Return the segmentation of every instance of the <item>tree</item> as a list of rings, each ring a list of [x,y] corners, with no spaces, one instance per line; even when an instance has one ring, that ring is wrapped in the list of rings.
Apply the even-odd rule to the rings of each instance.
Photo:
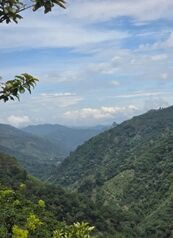
[[[16,97],[19,101],[19,94],[24,93],[26,90],[30,92],[28,93],[31,93],[31,89],[35,86],[38,79],[30,75],[25,73],[26,74],[17,75],[14,80],[8,80],[8,81],[4,83],[0,83],[1,90],[0,93],[0,100],[2,100],[5,102],[9,100],[14,100]]]
[[[33,9],[31,10],[36,11],[40,8],[43,8],[45,14],[51,11],[54,6],[59,6],[63,8],[65,8],[65,1],[63,0],[21,0],[0,0],[0,23],[5,22],[8,24],[9,23],[13,21],[18,24],[18,20],[22,19],[21,12],[22,12],[28,9]]]
[[[18,23],[18,21],[22,19],[22,17],[21,13],[26,10],[31,9],[33,10],[31,11],[36,11],[41,8],[43,8],[45,14],[51,11],[53,7],[58,6],[62,8],[65,8],[65,1],[63,0],[0,0],[0,23],[8,23],[6,24],[13,22]],[[9,100],[14,100],[15,98],[19,99],[19,95],[27,90],[30,94],[31,93],[31,89],[35,86],[38,81],[38,79],[29,74],[25,73],[24,74],[18,75],[12,80],[8,80],[7,82],[1,82],[0,85],[0,100],[4,100],[2,101],[6,102]]]

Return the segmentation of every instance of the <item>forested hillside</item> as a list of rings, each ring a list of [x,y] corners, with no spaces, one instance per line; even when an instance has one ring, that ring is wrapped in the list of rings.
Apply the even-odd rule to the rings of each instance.
[[[125,122],[115,128],[101,134],[90,140],[81,146],[66,159],[58,168],[52,182],[65,186],[88,196],[93,202],[100,203],[100,206],[106,206],[111,207],[112,211],[118,215],[121,223],[121,219],[125,219],[126,223],[120,229],[117,234],[117,237],[159,237],[161,238],[172,237],[173,231],[173,224],[172,220],[173,208],[172,204],[173,198],[173,106],[165,109],[153,110],[145,114]]]
[[[0,238],[173,238],[173,28],[173,0],[0,0],[0,139]]]
[[[15,159],[1,154],[0,157],[0,210],[1,208],[0,221],[1,225],[0,234],[2,238],[12,237],[12,233],[28,232],[34,238],[55,238],[63,236],[52,236],[58,232],[65,232],[75,228],[71,225],[77,222],[87,222],[95,227],[94,235],[97,237],[122,238],[163,238],[172,237],[173,231],[173,224],[172,220],[173,208],[173,120],[173,107],[165,109],[153,110],[143,115],[134,118],[91,139],[77,149],[55,169],[51,183],[65,187],[63,188],[41,182],[33,177],[28,176],[26,171],[17,164]],[[30,229],[29,222],[35,225],[34,230]],[[0,151],[7,147],[1,146]],[[67,187],[67,192],[63,189]]]
[[[88,139],[98,134],[103,131],[107,127],[100,127],[84,129],[74,128],[70,128],[58,125],[46,125],[30,126],[21,130],[11,126],[3,124],[0,124],[0,151],[10,155],[15,156],[24,168],[26,168],[29,173],[42,179],[47,180],[53,173],[54,169],[57,164],[61,163],[64,158],[74,149]]]
[[[11,237],[15,227],[17,229],[18,235],[13,237],[22,237],[45,238],[53,238],[53,231],[58,229],[59,232],[55,238],[59,238],[63,236],[58,236],[65,229],[70,230],[68,226],[76,222],[87,222],[91,225],[95,225],[95,233],[96,237],[111,237],[117,229],[118,219],[117,215],[112,213],[110,209],[106,207],[100,208],[99,205],[90,201],[84,196],[73,193],[65,192],[62,188],[49,185],[42,182],[33,177],[28,176],[27,172],[18,165],[15,159],[0,153],[0,225],[0,237],[3,238]],[[27,229],[30,231],[27,224],[28,220],[35,228],[31,232],[30,236],[23,236]],[[85,237],[83,236],[72,236],[75,237]]]
[[[21,164],[25,168],[32,174],[37,176],[41,178],[47,178],[51,172],[54,165],[62,161],[64,157],[63,149],[57,145],[51,142],[46,139],[38,137],[22,131],[13,127],[8,125],[0,124],[0,151],[16,157]]]

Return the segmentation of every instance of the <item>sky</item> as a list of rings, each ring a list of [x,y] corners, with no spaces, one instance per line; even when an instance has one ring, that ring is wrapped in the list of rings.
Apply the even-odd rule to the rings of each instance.
[[[27,72],[39,78],[39,82],[31,96],[27,93],[21,96],[21,100],[7,103],[0,102],[0,123],[6,123],[17,127],[21,127],[31,124],[42,124],[47,123],[74,126],[91,126],[115,122],[119,123],[123,121],[152,109],[173,105],[173,0],[67,0],[67,6],[66,10],[56,7],[50,14],[44,15],[42,11],[33,13],[29,10],[23,13],[23,19],[17,24],[0,24],[0,74],[4,80],[13,79],[14,75]]]

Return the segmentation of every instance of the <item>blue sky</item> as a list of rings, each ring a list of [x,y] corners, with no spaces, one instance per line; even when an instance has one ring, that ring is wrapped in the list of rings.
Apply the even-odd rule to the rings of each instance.
[[[172,13],[173,5],[173,0],[68,0],[66,10],[55,8],[51,14],[43,15],[41,11],[34,13],[30,11],[25,12],[23,20],[17,24],[0,24],[0,75],[6,80],[11,78],[15,75],[26,72],[35,75],[40,81],[32,95],[22,95],[20,102],[0,103],[0,122],[11,124],[18,127],[30,124],[53,123],[76,126],[83,126],[112,123],[114,121],[120,122],[154,108],[165,107],[173,104],[173,17]]]

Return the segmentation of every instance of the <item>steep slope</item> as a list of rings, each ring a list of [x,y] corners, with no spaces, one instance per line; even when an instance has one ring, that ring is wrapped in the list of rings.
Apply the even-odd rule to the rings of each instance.
[[[23,128],[23,131],[45,138],[51,142],[56,143],[59,147],[63,148],[64,153],[67,155],[72,151],[76,149],[77,147],[78,146],[82,144],[89,139],[97,135],[107,129],[109,128],[105,126],[99,126],[83,129],[85,128],[72,128],[59,125],[58,124],[54,125],[49,124],[45,124],[43,125],[29,126],[25,128]]]
[[[0,154],[0,225],[0,237],[3,238],[11,237],[12,228],[15,224],[20,228],[24,229],[27,218],[34,214],[42,222],[41,226],[33,230],[32,237],[43,238],[52,238],[53,231],[58,227],[64,227],[64,223],[71,224],[78,221],[86,221],[96,226],[96,231],[100,235],[96,237],[109,237],[116,232],[117,216],[113,214],[108,209],[98,209],[99,206],[88,201],[86,198],[74,193],[69,193],[58,187],[54,187],[29,176],[17,163],[15,159],[3,154]],[[15,237],[23,237],[19,235]],[[35,224],[33,219],[32,224]]]
[[[100,204],[100,206],[107,206],[111,208],[113,212],[119,214],[120,222],[122,214],[126,222],[121,230],[117,233],[117,237],[146,237],[161,238],[172,237],[173,227],[172,217],[173,211],[172,200],[173,202],[173,106],[165,109],[153,110],[145,114],[125,122],[115,128],[101,134],[90,140],[81,146],[66,159],[58,168],[54,177],[53,182],[59,184],[80,192],[92,200]]]
[[[50,167],[56,163],[60,162],[64,157],[62,150],[56,145],[47,140],[30,134],[22,131],[13,127],[8,125],[0,124],[0,151],[7,153],[13,156],[16,156],[22,165],[31,173],[38,176],[49,176],[49,174],[47,175],[46,174],[48,171],[48,166]]]
[[[118,169],[119,172],[119,167],[123,163],[128,165],[132,161],[142,153],[145,151],[145,147],[151,146],[155,139],[161,136],[173,129],[173,107],[169,107],[171,108],[157,110],[153,110],[147,113],[124,122],[118,126],[103,133],[91,139],[78,148],[76,151],[72,152],[70,156],[66,159],[63,162],[58,168],[55,178],[57,178],[57,182],[65,186],[75,186],[79,181],[82,182],[81,177],[85,180],[88,176],[100,177],[101,175],[105,178],[108,179],[116,175]]]

